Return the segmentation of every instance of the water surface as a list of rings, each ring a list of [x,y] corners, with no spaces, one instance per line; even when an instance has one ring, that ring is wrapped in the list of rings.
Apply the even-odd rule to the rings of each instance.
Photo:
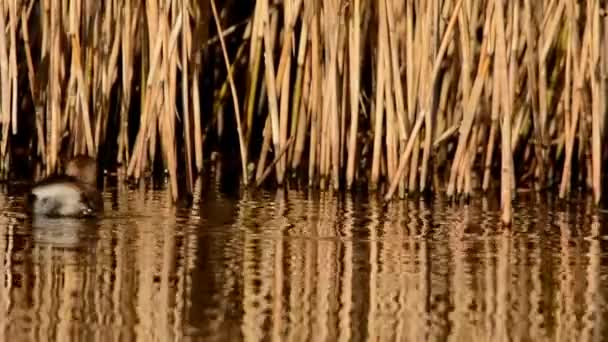
[[[379,199],[369,196],[318,194],[295,190],[236,194],[223,191],[217,184],[198,185],[192,209],[172,207],[168,190],[144,186],[132,188],[115,181],[104,192],[107,213],[99,220],[29,219],[24,214],[21,190],[0,188],[0,262],[3,278],[0,289],[0,340],[5,341],[239,341],[277,340],[286,341],[599,341],[608,331],[605,325],[608,267],[605,223],[608,215],[599,212],[585,199],[559,205],[549,198],[527,198],[516,201],[513,228],[500,227],[498,207],[489,199],[476,199],[467,204],[449,202],[442,198],[398,200],[383,210]]]

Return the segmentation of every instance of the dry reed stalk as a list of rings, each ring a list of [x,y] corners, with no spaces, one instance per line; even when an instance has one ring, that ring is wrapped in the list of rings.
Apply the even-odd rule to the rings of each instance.
[[[100,46],[98,46],[97,54],[98,58],[95,68],[95,72],[97,80],[94,90],[95,116],[95,145],[94,150],[97,151],[100,145],[104,142],[106,134],[106,130],[110,99],[111,88],[117,77],[117,65],[122,25],[118,25],[114,19],[118,17],[116,2],[111,5],[106,7],[102,17]],[[91,151],[90,154],[97,154]]]
[[[194,121],[194,133],[195,155],[196,169],[198,173],[202,172],[203,168],[203,149],[202,128],[202,124],[201,122],[202,118],[200,106],[199,75],[198,77],[200,69],[199,64],[195,62],[194,64],[192,76],[192,86],[191,84],[192,92],[193,111]],[[200,60],[200,54],[196,53],[197,58],[194,60]]]
[[[340,80],[340,104],[338,105],[339,111],[339,122],[337,126],[339,136],[335,137],[338,141],[338,168],[334,171],[337,175],[338,179],[342,177],[342,173],[344,172],[346,160],[347,136],[347,125],[346,120],[349,111],[348,100],[349,85],[348,78],[345,72],[347,67],[347,55],[345,58],[343,54],[347,53],[347,47],[346,34],[345,30],[340,30],[340,41],[341,45],[339,49],[341,56],[339,56],[339,72],[342,76]]]
[[[333,130],[331,134],[332,140],[332,181],[333,189],[337,191],[340,187],[340,180],[343,163],[342,155],[343,153],[346,106],[346,102],[347,86],[344,74],[345,62],[344,53],[346,46],[346,32],[342,28],[346,25],[344,16],[342,10],[338,8],[338,24],[336,36],[335,54],[336,72],[333,89],[335,89],[335,95],[333,99],[333,105],[335,109],[332,113],[332,124]]]
[[[409,111],[409,121],[413,121],[418,113],[421,113],[426,109],[421,105],[422,101],[421,96],[423,93],[425,56],[426,48],[425,44],[427,40],[424,24],[424,20],[416,20],[410,29],[412,37],[411,45],[409,52],[413,61],[410,70],[406,71],[406,77],[410,77],[410,84],[408,88],[410,98],[408,103]],[[420,140],[414,142],[408,166],[408,173],[403,176],[403,187],[404,191],[414,191],[419,153],[419,148]],[[412,8],[411,16],[414,12],[421,13],[424,12],[419,3],[415,3],[416,9]]]
[[[423,123],[424,115],[419,115],[416,120],[409,137],[408,142],[405,149],[400,158],[399,166],[393,180],[390,184],[389,190],[387,192],[384,198],[385,202],[391,199],[396,189],[399,184],[398,180],[408,164],[409,158],[420,129]]]
[[[591,70],[592,106],[592,134],[591,141],[592,167],[590,168],[592,180],[592,186],[595,204],[599,203],[601,196],[601,142],[603,138],[601,130],[602,125],[601,118],[601,113],[604,106],[602,92],[605,89],[600,82],[605,83],[605,78],[600,79],[599,74],[601,72],[597,66],[601,65],[600,60],[601,33],[600,26],[600,13],[599,2],[592,2],[588,4],[588,20],[591,20],[590,26],[591,34],[591,43],[590,64],[593,70]]]
[[[213,111],[215,114],[214,119],[218,121],[223,121],[223,116],[219,115],[224,109],[224,104],[230,90],[230,81],[228,77],[226,77],[219,90],[214,92],[215,96],[213,103]],[[241,44],[238,49],[235,56],[234,60],[235,62],[230,65],[230,69],[233,74],[236,66],[237,66],[237,62],[241,57],[245,50],[245,45]]]
[[[181,8],[181,12],[183,16],[182,25],[181,57],[182,73],[181,82],[182,80],[182,95],[183,111],[184,133],[184,142],[186,149],[185,167],[186,175],[186,186],[188,193],[192,193],[194,183],[193,176],[192,163],[191,118],[191,112],[189,109],[189,89],[188,87],[190,74],[188,70],[189,61],[191,58],[191,35],[189,6],[189,2],[186,0],[182,0]]]
[[[18,94],[18,69],[16,57],[17,55],[17,36],[16,32],[19,21],[17,5],[17,1],[13,0],[8,2],[8,13],[10,26],[9,30],[10,42],[10,46],[8,59],[9,65],[9,75],[11,83],[11,97],[8,98],[12,100],[10,105],[11,117],[11,131],[13,135],[17,134],[17,127],[18,122],[17,118]],[[6,157],[6,154],[1,155]]]
[[[276,76],[275,84],[279,84],[282,86],[276,89],[278,97],[280,101],[279,130],[279,145],[283,146],[287,138],[289,94],[290,78],[289,70],[291,63],[290,45],[293,28],[301,3],[299,0],[293,9],[296,12],[289,14],[287,9],[292,7],[287,3],[285,4],[286,10],[286,16],[285,21],[288,27],[283,33],[283,45],[280,56],[279,65]],[[259,180],[262,174],[268,151],[269,145],[269,138],[268,131],[265,125],[264,132],[264,141],[262,149],[261,157],[258,162],[256,180]],[[277,180],[279,184],[282,184],[287,166],[287,161],[284,157],[277,165]]]
[[[47,104],[47,111],[50,111],[50,121],[47,115],[47,135],[49,143],[49,150],[47,154],[47,158],[46,169],[47,173],[54,171],[57,165],[58,152],[59,148],[59,123],[61,90],[60,85],[63,82],[60,62],[63,60],[60,36],[60,22],[57,21],[61,18],[59,3],[54,2],[50,4],[50,9],[45,9],[50,15],[50,21],[49,54],[50,61],[49,76],[49,90],[50,100]],[[3,134],[5,132],[3,126]]]
[[[388,89],[390,89],[390,85],[387,85],[387,89],[384,93],[385,98],[384,99],[386,107],[386,143],[387,175],[388,179],[392,179],[396,170],[397,156],[397,133],[395,128],[396,122],[394,104],[392,93]],[[386,53],[385,56],[385,68],[390,68],[386,63]],[[387,75],[387,83],[390,83],[389,77],[391,76]]]
[[[399,139],[401,144],[405,144],[407,137],[407,133],[409,126],[409,122],[406,113],[404,98],[404,93],[399,62],[399,52],[401,48],[399,37],[396,26],[394,12],[399,11],[395,8],[405,5],[397,2],[389,2],[389,0],[385,0],[385,5],[387,9],[387,18],[388,32],[390,47],[390,66],[395,103],[396,117],[398,125]],[[389,7],[389,3],[393,5],[393,8]],[[399,18],[403,20],[405,18]]]
[[[310,126],[310,111],[309,111],[311,99],[310,95],[311,87],[311,56],[310,49],[306,49],[306,59],[304,69],[304,75],[303,82],[301,86],[303,88],[301,102],[299,109],[296,140],[294,146],[294,151],[292,159],[292,168],[297,169],[300,165],[305,145],[306,135]]]
[[[69,20],[72,49],[72,75],[75,75],[77,84],[77,90],[74,88],[77,94],[74,95],[78,97],[78,102],[80,105],[84,134],[87,153],[91,156],[95,156],[97,150],[94,146],[93,136],[91,130],[89,109],[88,94],[84,78],[84,73],[80,59],[81,57],[81,46],[78,32],[79,24],[79,20],[81,17],[80,9],[77,5],[77,2],[73,1],[70,7],[70,15]]]
[[[321,145],[322,151],[321,172],[322,180],[330,176],[330,169],[332,174],[332,182],[336,190],[339,185],[339,149],[338,115],[339,111],[338,104],[338,63],[338,50],[341,45],[339,40],[340,34],[340,25],[341,19],[340,10],[337,1],[326,1],[324,5],[324,21],[323,32],[325,39],[325,54],[326,60],[325,67],[324,92],[321,98],[322,106],[322,141]]]
[[[586,25],[583,35],[583,40],[582,44],[577,33],[577,25],[575,16],[574,9],[575,4],[570,1],[568,3],[569,9],[568,18],[570,37],[570,42],[568,45],[569,55],[571,58],[572,87],[566,99],[566,104],[569,105],[569,99],[571,95],[571,109],[570,120],[567,119],[568,115],[566,113],[565,128],[566,152],[561,181],[559,194],[562,199],[570,191],[571,171],[572,157],[580,113],[582,111],[583,103],[582,94],[587,62],[586,56],[589,36],[589,29]]]
[[[399,22],[405,22],[405,3],[384,1],[387,9],[387,19],[390,48],[390,57],[391,81],[392,85],[391,89],[393,94],[398,136],[394,136],[395,143],[394,158],[396,164],[397,156],[401,154],[405,148],[407,141],[407,135],[409,130],[410,124],[406,111],[405,98],[403,87],[399,62],[399,57],[405,34],[405,32],[397,33],[395,13],[399,14]],[[400,197],[403,197],[405,193],[405,178],[401,176],[400,185]],[[393,175],[389,176],[389,180],[393,178],[397,168],[394,164]],[[389,104],[389,107],[394,107]]]
[[[135,51],[134,43],[130,38],[136,36],[137,23],[139,7],[134,8],[130,0],[126,0],[125,6],[122,9],[123,26],[126,28],[121,31],[122,37],[121,55],[122,73],[122,92],[119,117],[120,125],[118,136],[118,142],[117,163],[122,164],[124,162],[128,164],[130,160],[128,130],[128,116],[131,100],[131,94],[133,74],[133,62]]]
[[[279,147],[280,145],[282,150],[287,140],[288,128],[288,114],[290,94],[290,73],[286,72],[282,77],[280,97],[279,120]],[[282,184],[284,178],[287,164],[286,158],[282,158],[277,162],[281,165],[278,168],[282,173],[276,177],[279,184]],[[286,52],[285,57],[285,68],[289,69],[291,65],[291,54]],[[288,46],[291,39],[291,34],[289,31],[284,33],[284,46]],[[278,74],[276,78],[280,78]]]
[[[273,58],[272,37],[269,20],[270,18],[268,10],[268,0],[262,0],[263,6],[262,12],[264,17],[263,23],[264,41],[265,80],[268,97],[269,112],[271,123],[272,140],[275,151],[280,151],[280,127],[277,98],[276,77]],[[277,178],[278,184],[282,183],[282,179],[283,171],[280,164],[276,165]]]
[[[406,8],[406,32],[407,36],[405,45],[406,47],[406,65],[405,70],[406,76],[407,104],[408,120],[410,123],[414,121],[416,116],[416,100],[415,93],[417,88],[418,64],[414,54],[415,40],[413,1],[408,1]]]
[[[539,26],[546,29],[540,31],[538,38],[538,46],[540,49],[538,59],[538,64],[539,72],[538,76],[539,84],[539,111],[538,115],[539,119],[539,130],[542,134],[547,130],[549,105],[549,91],[547,81],[547,69],[548,71],[547,60],[548,54],[558,32],[560,22],[566,5],[566,1],[553,1],[551,6],[547,7],[544,17]],[[547,153],[547,143],[548,139],[543,136],[542,144],[545,149],[545,157]],[[562,114],[569,115],[567,112]]]
[[[297,1],[295,0],[285,0],[283,5],[284,9],[283,14],[284,26],[281,35],[283,39],[282,40],[281,50],[278,67],[276,71],[276,84],[283,84],[284,80],[284,77],[289,77],[290,71],[291,57],[294,26],[298,16],[302,0],[298,0],[295,5],[291,5],[292,1]],[[277,88],[277,95],[281,96],[281,88]]]
[[[27,71],[30,93],[35,109],[35,128],[38,140],[38,142],[36,154],[40,154],[43,160],[45,160],[44,133],[41,120],[41,90],[40,92],[41,85],[36,82],[35,74],[31,52],[28,24],[31,12],[35,2],[31,1],[28,8],[24,7],[21,16],[21,29],[26,59]]]
[[[420,142],[421,138],[418,138],[414,143],[413,149],[411,153],[412,154],[410,159],[409,168],[409,176],[406,180],[406,188],[408,192],[415,192],[417,189],[416,181],[417,179],[418,173],[421,143]],[[425,111],[419,112],[423,115],[426,115]]]
[[[388,28],[388,13],[386,1],[380,1],[379,5],[380,9],[379,14],[379,25],[381,25],[381,30],[378,31],[383,33],[381,38],[385,47],[388,51],[378,56],[379,59],[378,64],[383,63],[383,69],[388,71],[383,81],[385,82],[383,98],[384,107],[386,118],[386,128],[385,141],[386,153],[385,155],[387,167],[387,179],[392,179],[396,169],[397,150],[396,141],[396,134],[394,127],[396,121],[395,116],[395,108],[393,94],[393,80],[390,76],[394,75],[389,53],[391,50]],[[376,108],[378,109],[378,104]]]
[[[197,3],[191,3],[192,16],[194,21],[193,34],[197,39],[190,38],[189,43],[191,45],[192,65],[191,87],[192,91],[192,99],[194,122],[194,128],[193,132],[194,138],[195,162],[197,173],[203,172],[203,153],[202,118],[200,104],[199,77],[203,55],[201,47],[197,42],[198,39],[207,40],[208,34],[208,23],[211,10],[206,6],[194,5]]]
[[[158,135],[160,130],[160,126],[159,122],[161,118],[164,94],[164,89],[161,84],[163,78],[159,71],[153,73],[154,78],[147,79],[147,82],[154,79],[154,83],[150,85],[146,92],[145,99],[148,104],[147,110],[150,111],[147,122],[143,123],[146,127],[143,131],[144,144],[142,145],[138,168],[136,172],[136,178],[140,178],[140,175],[147,170],[152,170],[151,166],[156,159],[157,146],[158,142]],[[159,55],[162,50],[161,25],[157,31],[158,39]],[[162,62],[157,62],[157,65],[150,64],[150,70],[162,69]]]
[[[469,149],[465,156],[465,160],[463,162],[463,180],[462,191],[466,197],[470,197],[472,194],[472,174],[473,172],[472,167],[474,163],[477,154],[475,153],[478,145],[478,138],[483,135],[480,132],[483,128],[477,125],[476,126],[471,134],[471,140],[469,145]]]
[[[308,42],[308,28],[306,24],[302,23],[298,48],[298,55],[296,61],[297,65],[296,76],[296,80],[294,86],[294,92],[291,113],[291,123],[290,132],[296,136],[296,143],[291,145],[287,157],[288,163],[291,163],[291,168],[296,169],[298,168],[303,146],[304,132],[303,127],[306,123],[307,116],[305,111],[301,109],[307,106],[304,105],[308,98],[309,84],[309,67],[305,68],[305,64],[308,54],[307,44]],[[295,150],[299,148],[298,162],[296,162]]]
[[[349,66],[349,82],[350,124],[349,141],[346,182],[347,190],[351,187],[354,181],[356,156],[359,109],[360,75],[360,64],[361,58],[360,54],[361,48],[361,0],[354,0],[353,7],[353,11],[350,17],[349,24],[349,42],[348,46]]]
[[[268,176],[272,170],[272,169],[283,157],[288,150],[289,148],[295,140],[295,136],[291,136],[286,142],[282,149],[279,151],[274,159],[266,168],[258,178],[256,178],[256,182],[255,183],[256,187],[259,187],[264,181]]]
[[[320,112],[319,125],[319,187],[325,191],[331,165],[331,139],[330,135],[331,113],[331,108],[336,95],[334,84],[335,76],[333,67],[334,63],[331,45],[333,43],[334,33],[332,29],[331,24],[335,19],[336,14],[334,8],[328,8],[329,1],[324,3],[323,14],[320,18],[319,23],[321,42],[321,64],[320,68],[323,72],[323,76],[321,79],[322,92],[318,99]]]
[[[391,182],[388,190],[383,199],[387,201],[391,199],[399,183],[399,179],[406,167],[415,141],[425,118],[424,113],[419,113],[411,132],[405,149],[401,155],[399,165],[395,177]],[[448,47],[449,41],[457,20],[458,16],[456,15],[459,11],[462,4],[463,0],[459,0],[454,6],[454,10],[440,44],[433,66],[431,73],[431,84],[433,84],[438,76],[441,64]]]
[[[378,30],[376,66],[375,105],[375,110],[373,118],[374,128],[373,134],[374,138],[371,175],[369,187],[373,190],[377,188],[380,174],[381,149],[384,114],[384,96],[386,84],[385,77],[388,73],[385,69],[384,56],[388,48],[388,42],[386,41],[387,29],[384,23],[386,16],[386,9],[383,1],[379,1],[380,8],[378,20],[381,24]]]
[[[245,95],[245,108],[246,118],[244,130],[245,130],[247,144],[249,143],[253,121],[254,107],[255,109],[256,94],[259,75],[260,60],[263,47],[263,23],[264,14],[262,13],[264,1],[257,1],[254,10],[251,28],[250,47],[247,74],[247,91]]]
[[[163,42],[162,47],[162,52],[161,77],[163,98],[159,105],[159,115],[158,128],[161,135],[161,146],[166,166],[168,170],[171,193],[173,200],[177,200],[178,196],[177,174],[175,136],[175,121],[176,87],[177,53],[174,48],[176,44],[177,36],[182,26],[181,22],[183,13],[180,13],[177,18],[171,17],[171,13],[175,13],[166,5],[161,3],[159,7],[161,12],[160,19],[163,24],[161,33]]]
[[[508,21],[507,29],[510,36],[505,37],[505,43],[508,79],[506,96],[507,104],[507,110],[512,114],[517,110],[516,117],[518,118],[515,130],[511,134],[510,153],[508,157],[511,168],[510,173],[510,183],[511,191],[515,192],[516,187],[516,183],[513,156],[513,152],[516,148],[519,136],[519,132],[521,132],[521,123],[524,119],[524,115],[525,107],[521,105],[519,110],[516,109],[516,99],[518,83],[518,68],[519,62],[517,59],[519,44],[519,13],[520,7],[514,5],[514,2],[509,2],[507,7],[509,11],[507,18],[511,18],[511,21]]]
[[[417,103],[417,110],[424,114],[425,124],[424,131],[425,139],[423,144],[422,138],[416,141],[413,149],[410,166],[409,178],[407,186],[407,190],[411,192],[419,191],[417,181],[421,175],[419,173],[422,169],[421,158],[423,162],[426,149],[421,156],[420,147],[425,144],[428,136],[432,129],[429,118],[431,108],[429,104],[431,100],[430,96],[432,91],[435,80],[429,80],[429,77],[433,77],[430,73],[432,65],[432,49],[431,42],[426,33],[432,31],[430,22],[431,16],[429,7],[432,2],[423,3],[419,9],[422,13],[422,18],[417,23],[417,36],[419,40],[418,61],[418,86],[416,90],[418,98]]]
[[[501,92],[500,83],[500,79],[497,77],[492,77],[492,93],[491,116],[491,121],[490,134],[486,151],[486,159],[485,164],[484,177],[482,185],[482,189],[486,190],[488,189],[491,175],[490,170],[494,152],[494,146],[496,139],[496,135],[499,129],[500,111],[500,102],[497,98]],[[499,64],[495,62],[493,71],[497,76]],[[495,47],[492,42],[488,47],[492,54],[494,52]],[[495,41],[494,35],[488,38],[491,42]]]
[[[5,147],[8,142],[7,130],[6,127],[9,127],[10,123],[12,85],[10,77],[12,72],[9,60],[9,53],[10,45],[7,41],[5,32],[8,31],[5,19],[5,14],[4,3],[0,5],[0,87],[1,91],[0,104],[0,120],[2,127],[2,135],[0,143],[2,147],[1,155],[5,155]],[[10,21],[10,14],[9,16],[9,23]]]
[[[308,173],[309,185],[313,185],[315,173],[319,167],[318,154],[318,146],[317,142],[319,134],[319,115],[321,106],[320,97],[321,77],[320,72],[321,72],[319,32],[319,20],[309,2],[309,6],[305,7],[311,18],[311,88],[312,90],[309,108],[311,124],[309,146],[309,166]]]
[[[539,99],[539,80],[537,75],[538,45],[538,31],[534,20],[532,11],[531,0],[525,0],[524,3],[522,28],[525,32],[526,55],[525,58],[526,70],[528,81],[528,93],[527,95],[530,100],[531,106],[534,137],[533,142],[535,149],[535,158],[536,162],[535,171],[535,176],[536,180],[535,185],[537,189],[545,185],[546,151],[544,147],[545,143],[545,133],[540,124],[539,119],[540,108]],[[487,189],[486,178],[484,175],[484,185]]]
[[[127,170],[127,177],[134,176],[135,179],[139,179],[147,164],[146,146],[148,148],[150,160],[154,160],[155,147],[156,143],[156,133],[155,126],[159,116],[157,104],[163,98],[157,95],[163,90],[159,88],[159,72],[157,71],[160,57],[163,40],[160,33],[163,28],[164,21],[160,20],[156,3],[152,1],[145,6],[147,20],[149,37],[147,41],[150,53],[149,66],[147,57],[142,62],[142,73],[146,76],[142,78],[141,91],[142,115],[140,118],[140,129],[137,134],[133,150],[133,157],[130,161]]]
[[[496,27],[495,38],[496,49],[494,57],[496,74],[494,76],[498,78],[500,93],[495,95],[500,104],[502,111],[501,131],[502,140],[501,145],[502,149],[501,174],[501,200],[502,214],[501,219],[504,224],[510,224],[512,219],[512,171],[511,128],[512,123],[511,118],[512,109],[508,87],[509,83],[507,53],[507,38],[505,34],[505,27],[503,5],[501,0],[496,0],[494,4],[494,23]]]
[[[240,109],[236,89],[230,68],[230,63],[228,59],[225,43],[221,34],[222,30],[214,0],[212,0],[211,4],[214,18],[216,23],[217,31],[219,33],[220,41],[222,47],[225,65],[228,73],[228,78],[230,82],[231,89],[236,122],[237,122],[237,132],[239,139],[239,144],[241,156],[242,171],[243,181],[246,186],[248,184],[247,165],[247,147],[244,140],[242,130]]]
[[[475,96],[480,97],[485,76],[478,74],[476,80],[478,93],[472,90],[471,72],[472,68],[471,66],[473,58],[470,33],[469,29],[468,14],[465,7],[461,7],[458,16],[459,33],[461,31],[460,40],[462,48],[462,71],[461,76],[463,97],[465,96],[463,100],[463,120],[461,125],[459,139],[454,159],[452,164],[447,192],[448,196],[454,195],[455,182],[463,177],[458,174],[459,167],[463,165],[461,160],[464,156],[469,135],[475,116],[474,110],[477,106],[477,102],[471,103],[471,97]]]
[[[429,160],[431,156],[431,150],[433,130],[433,123],[432,116],[435,116],[433,105],[437,96],[436,89],[437,76],[431,75],[432,78],[425,88],[424,104],[425,108],[425,135],[421,168],[420,175],[419,190],[424,191],[426,186]],[[427,58],[425,62],[425,75],[431,70],[433,62],[432,59],[438,52],[439,46],[439,38],[438,25],[436,21],[439,17],[439,5],[437,1],[429,1],[427,11],[427,30],[431,32],[431,37],[427,42]]]
[[[263,175],[266,161],[270,147],[271,141],[270,122],[270,118],[271,117],[267,116],[264,127],[263,132],[263,141],[259,159],[257,165],[256,177],[255,178],[257,183]]]

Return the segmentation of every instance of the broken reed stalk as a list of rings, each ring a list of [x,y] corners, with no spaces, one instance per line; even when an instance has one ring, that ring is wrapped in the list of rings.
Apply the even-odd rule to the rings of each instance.
[[[186,172],[187,191],[191,191],[195,173],[203,171],[205,139],[213,134],[222,138],[229,127],[222,110],[223,97],[231,93],[235,125],[229,133],[238,137],[243,182],[247,185],[249,153],[257,166],[256,185],[272,174],[281,185],[292,170],[307,170],[309,184],[323,188],[355,185],[365,181],[372,189],[389,183],[385,199],[425,190],[444,191],[450,196],[471,195],[476,191],[500,187],[504,223],[511,222],[511,202],[518,187],[549,188],[558,183],[559,197],[566,197],[576,181],[592,189],[595,203],[601,200],[605,107],[607,50],[601,48],[608,39],[604,9],[600,2],[554,1],[459,0],[418,2],[318,0],[254,1],[249,19],[232,20],[232,8],[216,2],[114,0],[109,7],[69,0],[61,2],[5,1],[0,7],[0,159],[5,161],[12,138],[30,121],[35,142],[31,152],[43,160],[49,173],[57,168],[60,155],[80,153],[96,155],[110,136],[117,139],[116,162],[126,164],[127,176],[139,179],[149,171],[160,146],[162,163],[169,172],[172,195],[177,198],[177,166]],[[208,73],[207,63],[222,54],[223,68]],[[202,94],[214,94],[213,113],[207,113]],[[139,129],[131,132],[134,103],[139,107]],[[208,90],[215,72],[228,80]],[[242,42],[229,42],[225,36],[241,32]],[[218,35],[210,39],[206,35],[211,19]],[[176,145],[178,134],[183,138],[183,150]],[[116,124],[117,132],[108,131],[109,122]]]

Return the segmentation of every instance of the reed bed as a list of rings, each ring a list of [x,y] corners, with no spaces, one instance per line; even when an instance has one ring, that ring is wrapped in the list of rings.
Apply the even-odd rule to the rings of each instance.
[[[596,203],[601,200],[604,132],[606,112],[608,44],[606,9],[600,1],[549,0],[487,1],[460,0],[392,1],[337,0],[229,1],[156,1],[112,0],[104,6],[74,1],[12,1],[0,3],[0,156],[3,174],[7,175],[19,139],[25,154],[43,162],[48,173],[58,169],[62,156],[80,153],[101,156],[124,168],[129,179],[140,180],[158,161],[168,173],[173,197],[191,191],[194,178],[205,171],[204,162],[212,150],[237,146],[242,183],[261,185],[264,179],[280,185],[294,178],[321,189],[349,189],[360,183],[382,191],[386,200],[426,191],[444,191],[451,196],[469,196],[499,188],[505,223],[511,222],[511,202],[517,191],[556,189],[562,199],[579,187],[591,190]]]

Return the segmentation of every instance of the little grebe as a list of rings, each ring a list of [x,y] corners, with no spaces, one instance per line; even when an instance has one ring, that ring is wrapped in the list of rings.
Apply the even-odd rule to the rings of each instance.
[[[60,175],[52,176],[35,184],[30,191],[27,197],[27,205],[30,212],[34,215],[40,215],[54,217],[82,217],[95,216],[103,210],[103,202],[101,195],[97,189],[97,167],[95,159],[85,156],[77,156],[67,162],[64,175]]]

